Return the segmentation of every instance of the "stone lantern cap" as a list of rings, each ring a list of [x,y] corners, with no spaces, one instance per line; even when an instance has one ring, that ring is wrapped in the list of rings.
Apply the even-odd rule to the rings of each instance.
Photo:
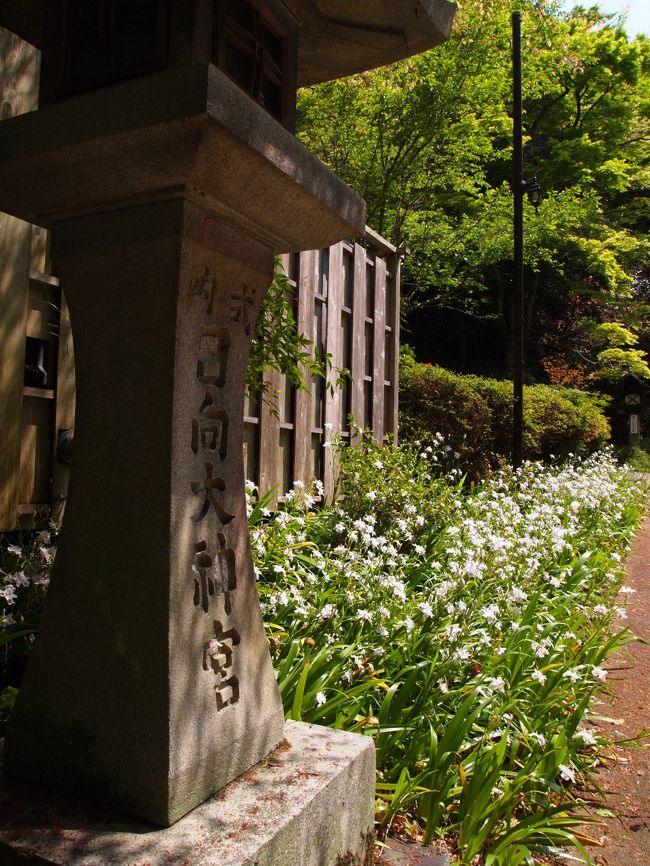
[[[333,0],[284,0],[300,22],[298,73],[298,86],[305,86],[349,75],[388,64],[436,46],[449,38],[457,4],[443,0]]]
[[[299,41],[298,86],[305,86],[385,65],[431,48],[445,41],[450,35],[456,4],[447,0],[283,0],[300,23]],[[45,0],[0,0],[0,25],[9,29],[38,48],[42,47]]]
[[[214,207],[278,252],[317,248],[363,232],[365,224],[365,203],[213,64],[197,64],[135,79],[101,91],[101,111],[97,110],[97,92],[86,93],[0,123],[0,210],[47,228],[59,220],[157,198],[190,197]]]

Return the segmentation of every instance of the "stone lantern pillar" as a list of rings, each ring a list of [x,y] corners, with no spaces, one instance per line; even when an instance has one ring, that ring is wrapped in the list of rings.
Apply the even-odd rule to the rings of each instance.
[[[242,451],[244,381],[250,345],[260,305],[272,278],[274,253],[325,246],[364,231],[364,203],[297,143],[292,133],[296,86],[390,61],[440,41],[451,23],[452,5],[443,0],[414,2],[313,3],[306,0],[96,0],[48,0],[43,19],[41,109],[0,124],[0,208],[52,230],[52,259],[69,304],[77,367],[77,413],[74,462],[65,521],[42,626],[7,734],[6,768],[13,777],[44,782],[52,788],[82,791],[159,825],[169,825],[263,758],[283,740],[283,716],[258,605],[246,524]]]

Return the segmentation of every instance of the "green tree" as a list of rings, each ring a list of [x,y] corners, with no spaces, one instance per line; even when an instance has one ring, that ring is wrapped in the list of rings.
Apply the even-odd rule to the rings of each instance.
[[[518,3],[469,0],[462,5],[451,40],[433,51],[390,67],[304,91],[299,102],[299,136],[368,200],[368,221],[397,245],[410,245],[403,276],[403,307],[408,315],[428,308],[447,309],[461,321],[490,320],[500,348],[499,367],[503,375],[512,365],[511,289],[512,265],[510,14],[516,4],[524,13],[526,171],[539,177],[547,196],[535,217],[526,206],[526,325],[531,367],[541,373],[540,360],[560,353],[578,365],[582,356],[595,357],[598,348],[582,320],[619,321],[642,332],[646,327],[650,289],[650,250],[647,242],[650,164],[650,43],[642,37],[629,42],[618,20],[591,8],[562,15],[555,2]]]

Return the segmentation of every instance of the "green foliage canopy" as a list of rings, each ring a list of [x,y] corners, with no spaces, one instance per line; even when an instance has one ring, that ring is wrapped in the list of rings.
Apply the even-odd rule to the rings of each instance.
[[[407,314],[426,308],[446,308],[464,316],[498,320],[503,347],[502,373],[507,373],[511,362],[510,288],[512,279],[511,106],[511,1],[464,0],[450,41],[434,50],[395,65],[302,91],[298,108],[299,135],[303,142],[368,200],[368,222],[397,245],[410,247],[403,274],[403,304]],[[526,203],[527,341],[536,357],[564,352],[589,375],[600,362],[590,332],[581,325],[585,315],[603,322],[618,320],[638,331],[646,328],[650,317],[645,295],[650,293],[650,245],[646,234],[650,223],[650,42],[642,36],[629,41],[619,20],[594,7],[563,14],[553,0],[514,3],[523,13],[526,174],[537,175],[547,194],[536,218]]]

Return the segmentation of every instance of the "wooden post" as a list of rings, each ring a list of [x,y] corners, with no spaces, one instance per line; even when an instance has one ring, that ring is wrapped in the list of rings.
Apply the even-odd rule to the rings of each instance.
[[[374,333],[373,345],[374,355],[372,368],[373,372],[373,383],[374,395],[372,415],[372,424],[374,437],[379,443],[383,443],[384,433],[385,368],[386,310],[387,272],[386,263],[383,258],[375,256],[375,284]]]

